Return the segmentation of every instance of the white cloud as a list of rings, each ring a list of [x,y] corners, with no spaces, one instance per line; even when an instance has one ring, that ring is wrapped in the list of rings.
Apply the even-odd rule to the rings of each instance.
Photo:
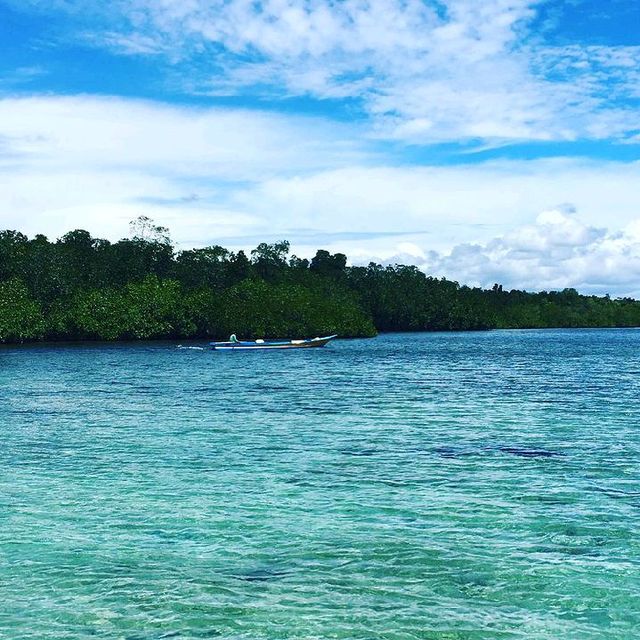
[[[542,212],[532,224],[519,227],[483,243],[465,243],[456,245],[450,251],[440,252],[433,251],[425,255],[417,251],[387,258],[384,262],[390,264],[403,262],[413,264],[431,274],[455,279],[464,284],[489,287],[497,281],[506,287],[531,290],[577,288],[580,292],[640,297],[640,217],[619,230],[611,230],[590,226],[581,221],[573,210],[566,207]]]
[[[637,275],[637,243],[640,227],[640,164],[569,159],[494,162],[453,166],[387,166],[343,131],[321,119],[302,119],[244,111],[179,108],[138,101],[83,97],[31,98],[0,101],[0,191],[0,227],[56,237],[73,228],[86,228],[96,235],[116,239],[127,233],[129,219],[144,214],[171,228],[174,238],[183,246],[223,243],[233,248],[250,248],[260,241],[288,237],[297,255],[311,256],[319,246],[344,252],[356,262],[375,257],[419,264],[430,271],[471,283],[491,284],[495,281],[532,288],[556,286],[606,287],[613,293],[627,293]],[[560,202],[573,202],[579,217],[566,208],[537,215]]]
[[[179,240],[197,242],[199,238],[243,232],[255,221],[250,212],[230,209],[225,201],[227,192],[261,180],[359,161],[364,155],[354,143],[345,138],[342,128],[327,121],[238,110],[180,108],[142,101],[82,96],[61,98],[43,97],[0,100],[0,186],[3,196],[0,206],[0,222],[3,227],[18,227],[31,234],[41,232],[58,235],[73,227],[89,227],[92,231],[113,238],[126,233],[128,220],[140,214],[150,215],[173,227]]]
[[[236,195],[238,205],[266,218],[274,211],[294,211],[297,227],[365,232],[373,229],[402,232],[410,235],[417,231],[429,233],[429,248],[441,250],[461,242],[484,241],[501,232],[533,220],[539,211],[565,201],[573,202],[589,224],[599,226],[603,217],[613,219],[617,225],[625,225],[640,215],[640,191],[632,188],[640,177],[640,163],[600,162],[570,159],[528,161],[500,161],[464,166],[436,166],[416,167],[362,166],[315,172],[307,176],[272,178]],[[424,237],[416,243],[423,246]]]
[[[280,174],[296,166],[303,170],[357,161],[363,154],[348,140],[343,127],[323,120],[254,111],[174,107],[158,103],[114,98],[80,97],[44,97],[5,99],[0,101],[0,135],[9,149],[0,166],[22,162],[41,167],[65,167],[88,166],[96,168],[152,171],[161,174],[193,176],[212,176],[237,180],[253,179],[257,176]]]
[[[626,101],[638,97],[640,58],[640,47],[570,44],[562,47],[546,45],[530,25],[542,0],[444,0],[435,3],[416,0],[267,0],[252,3],[243,0],[124,0],[109,4],[103,20],[107,27],[100,33],[94,19],[90,41],[127,55],[165,54],[172,63],[183,61],[188,72],[183,83],[195,92],[255,94],[263,90],[275,96],[308,95],[320,98],[358,98],[371,118],[375,135],[403,139],[414,143],[464,139],[507,140],[560,140],[621,138],[631,140],[638,127],[637,110]]]

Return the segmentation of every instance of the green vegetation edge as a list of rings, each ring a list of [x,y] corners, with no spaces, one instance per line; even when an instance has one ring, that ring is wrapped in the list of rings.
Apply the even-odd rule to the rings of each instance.
[[[319,250],[311,261],[289,255],[289,242],[262,243],[247,256],[243,251],[233,252],[218,246],[176,252],[167,230],[142,217],[133,224],[133,237],[113,243],[92,237],[86,230],[71,231],[53,243],[41,234],[31,239],[16,231],[0,231],[0,342],[164,339],[223,338],[234,332],[243,338],[328,335],[336,333],[343,337],[367,337],[382,332],[483,330],[499,328],[640,327],[640,301],[581,295],[573,289],[534,293],[515,290],[507,291],[497,284],[490,289],[475,288],[428,276],[414,266],[390,265],[347,266],[346,255]]]

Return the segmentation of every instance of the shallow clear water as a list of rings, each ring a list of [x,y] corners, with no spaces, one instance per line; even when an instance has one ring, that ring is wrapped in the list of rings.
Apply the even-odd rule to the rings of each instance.
[[[0,637],[21,639],[108,638],[229,638],[478,639],[512,638],[543,639],[637,638],[640,631],[640,330],[592,330],[393,335],[370,340],[337,342],[322,350],[220,354],[160,344],[2,348],[0,352]]]

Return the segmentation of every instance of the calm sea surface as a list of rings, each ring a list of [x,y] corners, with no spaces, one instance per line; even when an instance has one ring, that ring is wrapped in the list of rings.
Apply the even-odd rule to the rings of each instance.
[[[0,638],[12,639],[122,638],[140,640],[166,638],[295,639],[636,639],[640,637],[640,330],[586,330],[394,335],[367,340],[337,342],[324,349],[294,352],[220,353],[156,344],[0,348]]]

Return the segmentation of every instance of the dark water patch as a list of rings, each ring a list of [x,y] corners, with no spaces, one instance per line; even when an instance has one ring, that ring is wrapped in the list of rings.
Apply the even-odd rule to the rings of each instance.
[[[609,497],[621,499],[622,498],[635,498],[640,497],[640,491],[630,491],[617,489],[598,486],[593,486],[593,490],[603,493]]]
[[[325,468],[315,467],[313,468],[307,469],[306,472],[307,473],[315,475],[328,475],[332,476],[335,475],[334,471]]]
[[[561,552],[567,555],[574,556],[596,556],[602,554],[598,549],[586,546],[562,546],[560,548]]]
[[[279,453],[291,451],[288,446],[264,445],[253,448],[254,451]]]
[[[524,502],[528,502],[552,505],[566,505],[575,504],[578,500],[577,496],[573,495],[543,494],[527,494],[519,495],[517,499]]]
[[[155,529],[147,532],[152,537],[162,540],[167,544],[177,544],[184,541],[194,541],[208,538],[203,532],[192,529],[173,530]]]
[[[318,485],[303,478],[295,477],[293,478],[287,478],[283,479],[283,483],[302,487],[313,487]]]
[[[519,457],[530,458],[546,458],[561,457],[565,455],[563,452],[546,449],[532,448],[512,446],[499,446],[498,451]]]
[[[338,450],[341,455],[356,457],[368,457],[376,455],[380,450],[373,448],[346,447],[345,447]]]
[[[462,446],[456,446],[448,445],[435,447],[433,451],[444,458],[449,458],[453,459],[474,456],[482,456],[491,455],[497,452],[525,458],[542,458],[563,457],[565,454],[559,451],[541,448],[523,447],[511,445],[492,445],[482,444],[477,446],[466,445]]]
[[[256,382],[244,391],[251,393],[262,392],[266,392],[287,391],[288,387],[285,385],[277,384],[272,382],[264,383]]]
[[[248,582],[267,582],[279,580],[291,575],[292,571],[278,568],[261,567],[231,574],[231,577],[240,580]]]
[[[339,407],[332,408],[328,407],[320,407],[298,406],[296,413],[303,414],[303,415],[311,411],[316,416],[327,416],[340,415],[344,413],[344,410]]]
[[[91,395],[121,395],[124,391],[123,389],[117,388],[119,389],[105,388],[93,388],[91,391]]]
[[[459,585],[465,586],[486,588],[490,587],[493,581],[491,576],[488,574],[475,571],[467,571],[457,574],[452,577],[453,582]]]
[[[367,479],[367,484],[380,484],[392,487],[414,487],[433,486],[437,486],[438,483],[434,482],[431,478],[415,477],[405,477],[396,479],[392,478],[371,479]]]
[[[580,536],[585,534],[581,531],[578,526],[571,524],[565,526],[562,533],[567,536],[572,537]]]
[[[555,545],[539,545],[532,548],[534,553],[573,556],[597,556],[602,555],[602,551],[589,545],[579,545],[559,544]]]
[[[475,455],[479,455],[482,453],[482,449],[475,449],[468,447],[442,446],[438,446],[432,450],[443,458],[452,458],[450,459],[462,458]]]

